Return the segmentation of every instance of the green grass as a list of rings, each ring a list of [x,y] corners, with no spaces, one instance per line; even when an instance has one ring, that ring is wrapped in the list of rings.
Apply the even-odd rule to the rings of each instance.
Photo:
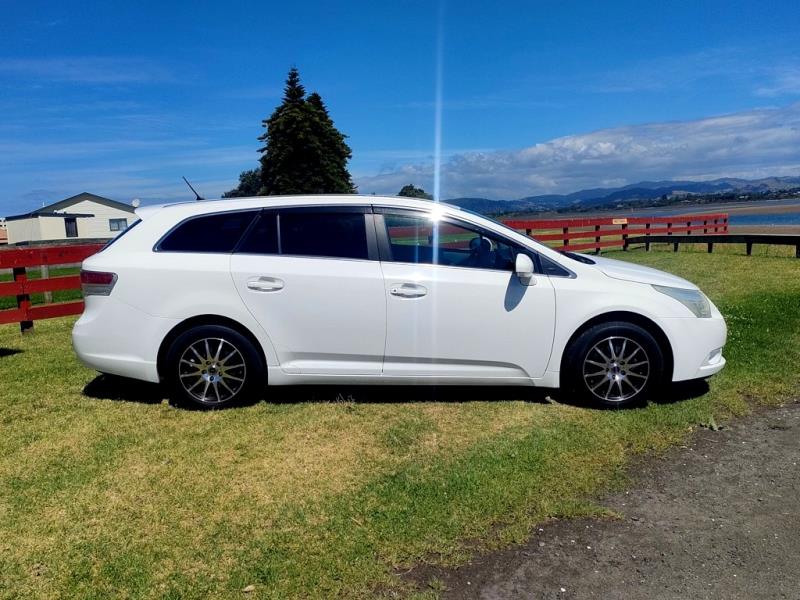
[[[624,483],[624,468],[637,453],[660,451],[683,440],[693,428],[796,396],[800,375],[800,261],[782,257],[636,251],[611,255],[665,269],[699,283],[722,310],[729,322],[728,366],[700,397],[628,411],[603,411],[524,400],[530,396],[515,388],[489,394],[478,387],[432,398],[429,390],[276,390],[275,402],[227,411],[199,412],[171,408],[149,387],[126,385],[97,393],[94,373],[78,365],[68,344],[72,318],[37,322],[35,335],[21,336],[15,325],[0,328],[0,597],[163,598],[241,597],[244,586],[255,585],[251,598],[362,596],[408,590],[395,573],[421,562],[455,564],[477,551],[524,539],[534,524],[549,517],[605,513],[592,499],[601,491]],[[143,401],[97,399],[117,395]]]

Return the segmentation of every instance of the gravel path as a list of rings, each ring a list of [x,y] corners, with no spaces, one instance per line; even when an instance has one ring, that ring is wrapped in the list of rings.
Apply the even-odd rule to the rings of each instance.
[[[688,447],[676,449],[634,469],[632,489],[609,497],[602,503],[625,517],[620,520],[587,519],[545,522],[527,544],[479,557],[456,570],[425,568],[411,576],[423,585],[436,576],[445,584],[444,598],[531,598],[542,599],[591,598],[636,600],[657,598],[680,599],[717,599],[800,598],[800,404],[792,404],[740,420],[719,431],[701,430],[693,436]]]

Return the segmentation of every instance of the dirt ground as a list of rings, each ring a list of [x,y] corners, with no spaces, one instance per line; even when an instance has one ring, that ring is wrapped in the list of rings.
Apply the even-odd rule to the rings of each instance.
[[[620,519],[588,519],[545,522],[526,544],[483,556],[457,569],[419,568],[409,574],[423,589],[436,577],[444,598],[627,599],[740,599],[781,598],[800,599],[800,404],[794,403],[740,420],[718,431],[700,429],[687,445],[633,468],[631,487],[608,497],[601,503],[620,515]]]

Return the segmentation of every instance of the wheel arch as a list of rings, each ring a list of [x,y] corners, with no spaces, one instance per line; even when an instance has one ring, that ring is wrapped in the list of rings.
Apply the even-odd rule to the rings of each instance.
[[[172,343],[178,336],[191,329],[198,326],[211,325],[226,326],[236,331],[248,339],[253,345],[258,353],[263,365],[265,377],[267,370],[267,359],[262,345],[253,333],[245,326],[233,319],[221,315],[211,314],[205,314],[188,318],[178,324],[169,331],[160,344],[157,356],[157,368],[160,379],[164,370],[164,363]]]
[[[569,349],[581,334],[592,327],[600,324],[618,321],[628,322],[640,326],[653,336],[664,354],[665,363],[664,368],[665,375],[670,382],[673,376],[674,366],[674,359],[672,345],[668,337],[662,328],[651,319],[638,313],[627,311],[612,311],[595,316],[583,323],[575,330],[566,343],[563,348],[560,361],[560,372],[565,372]]]

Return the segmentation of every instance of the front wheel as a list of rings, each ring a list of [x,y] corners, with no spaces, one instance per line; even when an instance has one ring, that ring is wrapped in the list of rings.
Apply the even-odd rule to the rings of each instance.
[[[579,336],[568,349],[565,358],[565,388],[582,400],[607,407],[620,407],[643,403],[658,387],[664,380],[664,354],[657,341],[648,331],[637,325],[626,322],[610,322],[593,326]]]
[[[220,408],[254,399],[264,381],[262,361],[252,342],[235,330],[224,326],[206,325],[192,328],[178,336],[171,345],[165,361],[166,379],[171,391],[171,396],[177,403],[206,408]]]

